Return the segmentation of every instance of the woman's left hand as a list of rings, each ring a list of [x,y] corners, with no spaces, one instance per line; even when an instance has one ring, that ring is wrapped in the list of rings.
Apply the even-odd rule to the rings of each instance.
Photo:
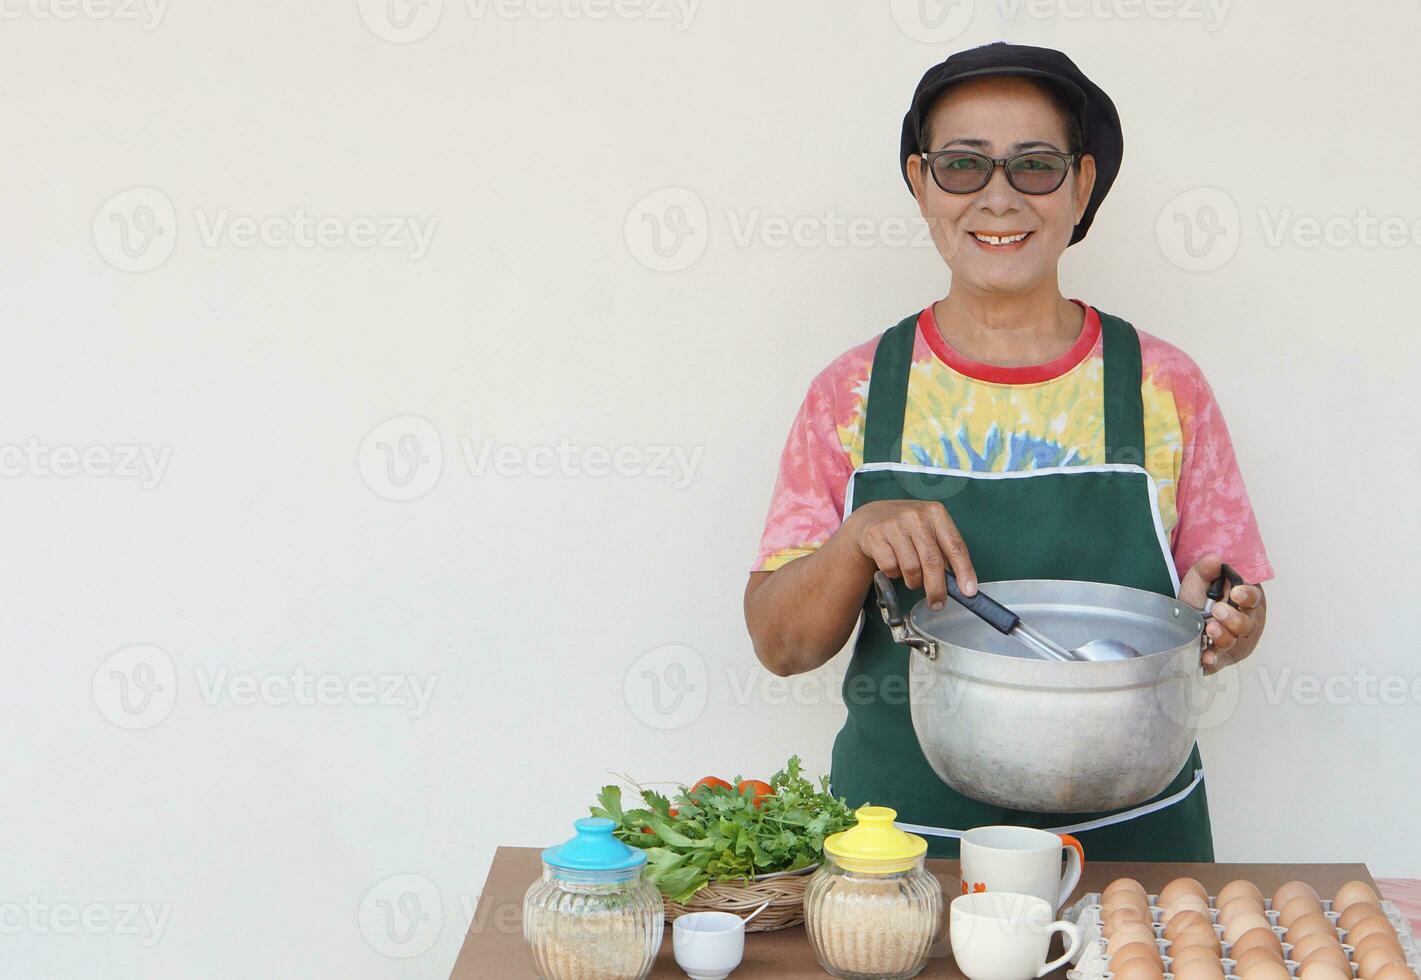
[[[1204,653],[1202,659],[1206,674],[1212,674],[1226,666],[1239,662],[1252,653],[1263,631],[1266,617],[1266,600],[1261,586],[1246,584],[1233,587],[1226,597],[1233,605],[1222,599],[1215,603],[1205,628],[1213,643]],[[1189,570],[1181,585],[1179,599],[1197,608],[1202,608],[1207,600],[1207,588],[1220,575],[1222,560],[1217,554],[1207,554]]]

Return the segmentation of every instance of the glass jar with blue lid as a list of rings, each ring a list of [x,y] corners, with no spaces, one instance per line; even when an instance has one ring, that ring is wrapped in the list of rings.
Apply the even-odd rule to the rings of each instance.
[[[539,976],[545,980],[642,980],[649,974],[661,945],[664,925],[664,907],[659,891],[643,877],[647,855],[613,837],[614,822],[603,818],[585,818],[575,822],[576,835],[566,842],[542,851],[543,874],[525,895],[523,910],[524,936],[532,949]]]

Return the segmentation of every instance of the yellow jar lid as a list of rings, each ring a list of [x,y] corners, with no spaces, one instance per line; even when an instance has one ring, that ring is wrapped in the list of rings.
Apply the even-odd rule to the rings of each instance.
[[[926,852],[927,844],[924,838],[903,831],[894,826],[896,811],[887,807],[866,805],[856,810],[857,826],[830,836],[824,842],[824,850],[839,865],[849,871],[872,873],[892,873],[910,870]]]

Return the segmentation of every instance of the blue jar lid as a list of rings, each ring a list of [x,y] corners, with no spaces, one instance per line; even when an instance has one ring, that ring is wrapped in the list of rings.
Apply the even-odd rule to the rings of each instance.
[[[545,849],[542,853],[543,863],[554,868],[577,871],[628,871],[639,868],[648,861],[645,852],[631,847],[613,837],[614,821],[604,818],[589,817],[575,821],[576,836],[561,844]]]

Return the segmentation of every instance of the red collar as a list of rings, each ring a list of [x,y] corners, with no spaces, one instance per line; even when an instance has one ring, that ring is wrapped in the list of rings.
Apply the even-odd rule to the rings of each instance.
[[[1061,376],[1077,366],[1092,352],[1100,336],[1101,323],[1098,313],[1090,306],[1076,299],[1071,299],[1085,310],[1084,324],[1079,336],[1066,352],[1049,362],[1034,365],[1012,366],[993,365],[967,358],[946,343],[938,329],[931,305],[923,310],[918,320],[919,333],[932,351],[940,360],[957,372],[981,381],[1008,384],[1028,384],[1045,382]]]

